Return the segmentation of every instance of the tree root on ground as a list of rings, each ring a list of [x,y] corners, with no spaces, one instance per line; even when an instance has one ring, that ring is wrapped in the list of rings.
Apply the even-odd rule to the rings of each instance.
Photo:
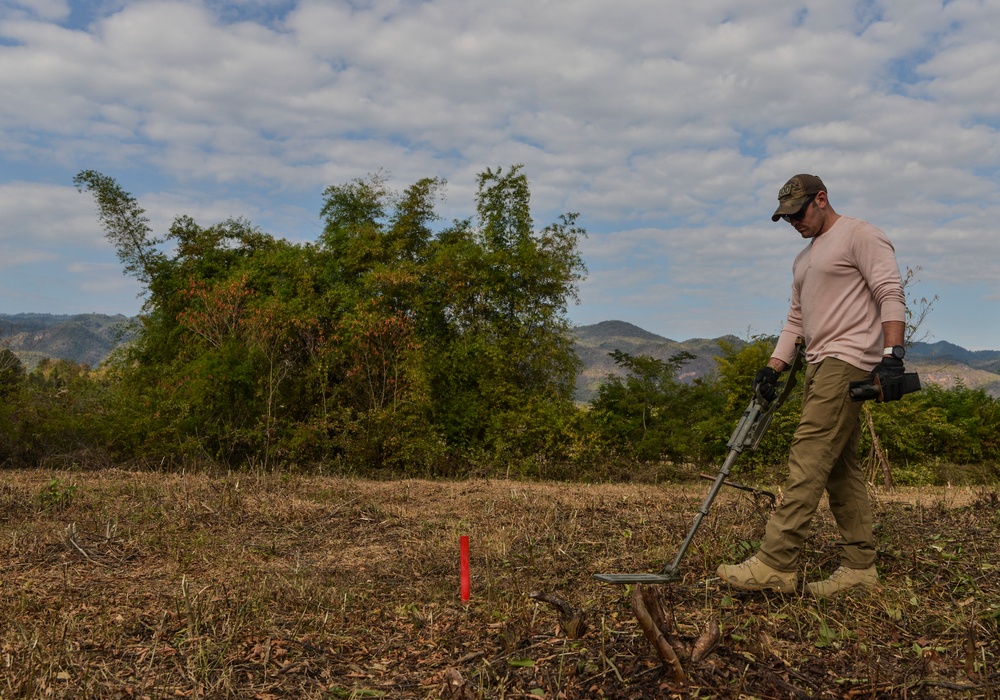
[[[711,620],[698,638],[691,647],[676,635],[671,617],[668,613],[664,599],[657,588],[644,587],[637,584],[633,591],[631,602],[633,611],[645,635],[660,659],[671,672],[674,683],[687,684],[687,675],[681,661],[689,659],[694,663],[702,661],[714,650],[720,640],[720,631],[718,623],[715,619]]]

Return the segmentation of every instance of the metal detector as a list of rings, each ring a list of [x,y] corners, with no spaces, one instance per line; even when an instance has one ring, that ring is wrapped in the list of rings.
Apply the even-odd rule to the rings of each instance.
[[[716,476],[714,482],[697,515],[691,528],[672,562],[664,566],[659,573],[595,574],[596,579],[613,584],[666,583],[680,578],[680,564],[699,527],[728,476],[739,455],[744,452],[752,452],[758,447],[775,413],[787,399],[796,383],[796,377],[804,361],[804,343],[801,338],[797,340],[795,356],[775,399],[769,403],[756,392],[749,405],[745,410],[727,444],[729,453]],[[730,482],[731,486],[742,487]]]

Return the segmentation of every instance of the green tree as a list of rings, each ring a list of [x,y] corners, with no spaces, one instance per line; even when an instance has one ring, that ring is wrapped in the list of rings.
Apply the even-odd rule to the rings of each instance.
[[[947,390],[929,383],[919,392],[906,396],[903,401],[871,405],[872,420],[882,448],[891,464],[893,482],[905,485],[973,481],[979,478],[968,478],[979,472],[969,469],[971,465],[996,465],[1000,460],[1000,401],[981,391],[960,386]],[[863,433],[862,451],[871,449],[870,433]]]
[[[114,245],[126,273],[134,276],[141,282],[151,285],[165,256],[155,247],[163,241],[153,236],[145,213],[133,196],[121,188],[113,178],[91,170],[85,170],[75,175],[74,182],[80,192],[85,189],[93,194],[98,206],[98,218],[105,230],[107,239]]]
[[[43,359],[31,372],[21,376],[15,391],[5,395],[0,403],[0,461],[21,467],[41,465],[64,467],[84,462],[101,464],[107,457],[106,445],[111,424],[104,409],[109,386],[102,373],[66,360]]]
[[[526,426],[526,417],[537,414],[537,402],[548,403],[544,424],[558,431],[573,411],[572,398],[578,361],[573,352],[566,311],[568,302],[577,299],[577,288],[586,270],[576,248],[585,231],[577,225],[577,214],[562,215],[558,222],[536,231],[531,217],[528,181],[519,165],[507,170],[488,170],[479,176],[476,220],[458,221],[433,241],[428,252],[428,286],[433,292],[427,303],[428,353],[435,418],[451,442],[461,445],[503,446],[514,453],[534,452],[549,439]]]
[[[323,212],[327,222],[319,243],[332,255],[331,275],[346,300],[378,299],[386,318],[401,312],[413,321],[419,352],[411,355],[427,382],[432,423],[448,443],[457,447],[511,445],[510,435],[523,435],[533,401],[556,402],[570,413],[576,368],[565,311],[584,269],[575,245],[584,232],[575,223],[576,215],[564,215],[559,222],[536,232],[530,213],[530,195],[526,176],[518,165],[506,172],[488,170],[479,177],[476,220],[460,220],[434,234],[434,204],[445,182],[425,178],[398,195],[390,191],[380,174],[327,189]],[[517,451],[536,449],[539,441],[520,437]]]
[[[665,361],[645,355],[633,356],[618,349],[609,354],[625,372],[625,376],[609,375],[591,402],[590,416],[608,446],[641,461],[654,461],[666,459],[676,462],[705,462],[715,457],[718,450],[708,434],[714,428],[721,405],[721,397],[715,384],[699,381],[692,385],[681,383],[677,378],[680,368],[696,357],[685,351],[675,354]]]
[[[517,166],[507,172],[489,171],[480,178],[476,224],[470,219],[434,230],[444,180],[425,178],[397,194],[380,173],[326,189],[322,211],[326,226],[315,244],[295,245],[262,232],[241,219],[204,227],[184,215],[177,218],[162,241],[153,236],[142,208],[109,177],[86,170],[76,177],[77,186],[96,195],[101,220],[127,271],[145,285],[146,300],[137,339],[115,356],[108,374],[117,387],[113,408],[125,429],[116,439],[116,450],[206,456],[228,463],[249,459],[270,465],[339,456],[371,466],[424,469],[445,449],[502,449],[522,454],[538,449],[556,449],[575,410],[571,402],[576,366],[564,311],[584,270],[575,244],[583,232],[570,214],[538,232],[532,226],[526,177]]]
[[[25,373],[24,368],[20,360],[15,353],[5,346],[0,349],[0,399],[8,397],[16,391],[23,384]]]

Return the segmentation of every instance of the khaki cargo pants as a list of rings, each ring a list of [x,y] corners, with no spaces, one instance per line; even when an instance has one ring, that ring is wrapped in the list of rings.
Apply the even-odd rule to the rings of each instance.
[[[867,488],[858,453],[861,427],[860,420],[861,402],[851,402],[848,395],[849,382],[867,378],[870,374],[836,358],[827,358],[818,363],[808,365],[805,374],[802,414],[790,450],[783,501],[768,521],[758,557],[773,568],[783,571],[795,571],[801,547],[825,489],[829,495],[829,503],[840,532],[841,564],[850,568],[863,569],[874,565],[876,553],[872,529],[873,519]]]

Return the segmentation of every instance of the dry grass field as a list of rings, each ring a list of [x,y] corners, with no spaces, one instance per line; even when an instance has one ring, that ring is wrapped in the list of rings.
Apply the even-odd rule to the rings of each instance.
[[[110,470],[90,472],[8,471],[0,473],[0,698],[600,698],[1000,698],[1000,497],[996,488],[923,490],[876,494],[882,587],[821,603],[798,595],[736,594],[713,577],[719,562],[739,560],[753,550],[768,513],[766,502],[740,491],[723,491],[684,561],[682,580],[661,587],[680,641],[691,641],[713,620],[721,627],[720,643],[702,661],[682,660],[687,678],[681,683],[663,668],[632,613],[629,589],[595,581],[594,573],[654,571],[672,558],[708,489],[707,481],[680,486],[584,485],[483,480],[463,482],[369,481],[313,476],[166,474]],[[823,506],[803,559],[805,580],[822,577],[836,567],[836,532]],[[459,539],[470,539],[472,590],[467,604],[459,596]],[[555,607],[529,597],[535,591],[559,597],[583,615],[584,628],[567,626]]]

